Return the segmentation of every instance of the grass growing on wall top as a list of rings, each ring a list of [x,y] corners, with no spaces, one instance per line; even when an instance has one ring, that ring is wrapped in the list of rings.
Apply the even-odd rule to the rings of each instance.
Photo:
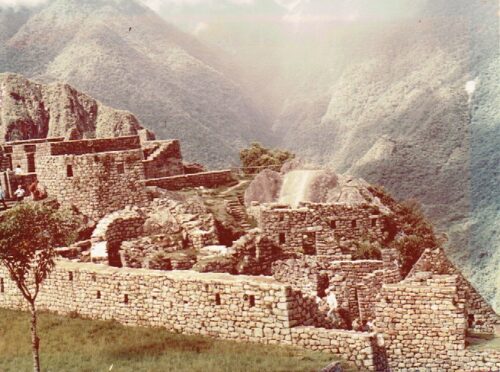
[[[207,337],[173,334],[161,329],[126,327],[112,321],[97,321],[66,317],[44,313],[40,315],[39,332],[42,340],[41,349],[41,360],[44,371],[51,372],[66,371],[108,371],[113,364],[112,372],[123,371],[204,371],[280,371],[284,372],[303,371],[318,371],[334,359],[333,355],[274,346],[215,340]],[[0,372],[20,372],[32,370],[28,313],[0,309]]]

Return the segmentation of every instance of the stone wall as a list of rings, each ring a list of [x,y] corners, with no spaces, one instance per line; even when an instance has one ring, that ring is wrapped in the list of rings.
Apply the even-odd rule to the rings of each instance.
[[[384,333],[387,353],[390,357],[390,367],[396,369],[413,368],[417,367],[450,369],[448,353],[465,349],[465,337],[466,321],[464,309],[464,304],[460,299],[457,290],[457,278],[453,276],[440,276],[423,282],[411,281],[406,281],[396,284],[384,285],[381,292],[381,300],[376,306],[376,325],[378,330]]]
[[[320,265],[315,257],[310,257],[306,256],[299,259],[292,258],[283,260],[279,260],[273,263],[272,268],[272,274],[275,279],[283,283],[286,283],[292,286],[295,290],[299,290],[304,294],[313,297],[318,296],[318,292],[324,291],[328,285],[321,285],[321,273],[324,268]]]
[[[494,333],[495,329],[495,325],[500,325],[500,317],[487,302],[469,282],[465,278],[446,256],[442,249],[426,249],[406,278],[412,278],[420,272],[430,272],[438,274],[458,275],[459,289],[464,292],[462,296],[465,297],[468,326],[469,330],[476,332]]]
[[[153,179],[166,177],[183,174],[184,172],[184,167],[180,148],[180,144],[178,140],[168,140],[166,141],[150,141],[142,143],[144,152],[146,156],[143,162],[146,179]]]
[[[43,285],[37,303],[39,309],[65,314],[75,313],[93,319],[112,319],[127,325],[162,327],[168,330],[190,334],[199,334],[226,339],[274,344],[294,345],[310,349],[327,351],[353,361],[358,367],[375,370],[372,346],[374,334],[306,327],[293,328],[291,323],[294,300],[293,293],[289,286],[279,283],[268,277],[233,276],[228,274],[200,273],[189,271],[158,271],[141,269],[117,268],[99,265],[60,261],[53,272]],[[0,307],[15,309],[26,309],[26,305],[14,283],[9,280],[6,270],[0,266],[0,277],[3,283],[0,293]]]
[[[220,170],[222,171],[203,172],[199,173],[182,175],[152,179],[145,180],[145,186],[155,186],[173,191],[185,188],[201,187],[214,188],[230,184],[235,181],[231,170]]]
[[[373,370],[384,371],[376,362],[376,358],[373,347],[374,339],[374,334],[332,329],[319,328],[304,326],[299,326],[292,329],[292,337],[297,345],[308,349],[324,351],[336,354],[340,354],[363,370]]]
[[[235,241],[231,247],[234,259],[237,261],[236,266],[236,270],[239,274],[254,275],[271,275],[272,267],[273,262],[276,258],[276,248],[272,242],[262,235],[259,229],[253,229]]]
[[[329,204],[301,203],[299,208],[291,209],[285,206],[272,205],[265,207],[260,211],[259,220],[259,226],[265,234],[279,244],[285,252],[312,255],[320,254],[325,257],[336,258],[343,254],[348,254],[353,245],[348,243],[362,239],[380,240],[384,239],[385,216],[381,215],[376,206],[367,205],[353,206],[342,204]]]
[[[380,293],[381,299],[375,307],[377,330],[383,333],[385,341],[385,353],[390,370],[396,370],[474,371],[493,371],[500,370],[500,352],[491,350],[481,351],[467,349],[465,340],[467,325],[465,305],[465,300],[459,290],[459,278],[455,275],[434,275],[424,272],[397,284],[384,285]]]
[[[128,205],[144,205],[148,199],[145,189],[141,181],[144,179],[144,170],[142,164],[142,153],[141,149],[80,155],[66,155],[54,156],[49,154],[55,145],[67,146],[67,142],[58,143],[39,145],[36,160],[37,173],[39,182],[45,187],[49,196],[56,197],[62,206],[75,207],[84,215],[95,221],[109,213],[123,208]],[[80,152],[76,149],[72,152]]]
[[[338,286],[330,284],[330,287],[339,299],[345,299],[347,302],[347,309],[351,315],[352,320],[360,317],[359,300],[361,293],[359,293],[359,286],[363,285],[366,276],[374,271],[383,269],[383,261],[373,260],[358,260],[356,261],[337,261],[331,262],[327,270],[330,283],[343,283],[343,287],[340,287],[341,291],[337,290]]]
[[[145,220],[143,216],[136,211],[131,209],[124,209],[112,213],[100,220],[92,234],[91,241],[92,245],[91,250],[91,259],[95,262],[104,262],[114,266],[121,267],[123,264],[120,257],[120,251],[121,243],[126,240],[139,237],[142,233]]]
[[[140,149],[141,147],[139,136],[128,136],[124,137],[104,138],[95,139],[75,140],[56,142],[52,142],[48,144],[50,150],[49,154],[55,156],[62,155],[78,155],[118,151],[123,151],[136,149]]]

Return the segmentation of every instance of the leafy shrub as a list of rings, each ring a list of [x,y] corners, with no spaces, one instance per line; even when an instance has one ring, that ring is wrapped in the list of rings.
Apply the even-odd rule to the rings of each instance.
[[[252,174],[257,173],[263,169],[268,168],[278,171],[285,162],[294,158],[295,155],[286,150],[274,149],[269,149],[262,146],[261,144],[254,142],[247,148],[240,151],[240,159],[243,169],[246,174]]]

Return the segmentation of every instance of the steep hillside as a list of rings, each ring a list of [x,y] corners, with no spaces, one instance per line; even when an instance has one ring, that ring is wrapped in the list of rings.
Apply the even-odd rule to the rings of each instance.
[[[373,183],[382,184],[400,198],[416,198],[424,203],[428,214],[444,229],[449,231],[451,256],[490,300],[494,299],[496,278],[500,270],[499,205],[498,174],[500,135],[498,74],[500,63],[498,52],[498,6],[491,2],[439,1],[429,3],[409,21],[373,25],[371,34],[361,39],[347,37],[343,42],[352,41],[344,52],[353,55],[352,63],[336,66],[338,78],[328,79],[321,94],[313,93],[324,80],[307,81],[299,88],[299,92],[287,99],[282,112],[276,123],[277,130],[283,134],[285,146],[317,161],[332,164],[337,170],[361,176]],[[362,32],[353,24],[353,35]],[[358,53],[360,46],[364,50],[361,59]]]
[[[238,149],[251,140],[266,138],[266,119],[246,95],[238,82],[238,72],[226,62],[223,53],[217,53],[204,46],[193,38],[169,25],[152,11],[134,0],[97,0],[81,2],[74,0],[53,0],[34,14],[10,37],[0,47],[0,71],[15,71],[42,81],[66,81],[80,90],[87,92],[104,103],[134,112],[145,126],[156,132],[159,137],[178,138],[182,140],[183,150],[188,158],[213,165],[226,164],[236,157]]]
[[[236,26],[233,19],[214,6],[205,12],[213,15],[203,18],[193,10],[198,5],[179,3],[173,16],[165,7],[164,16],[172,20],[179,14],[183,15],[179,24],[189,30],[193,25],[182,20],[198,19],[203,28],[199,36],[232,52],[253,71],[261,73],[266,84],[262,86],[275,117],[274,126],[281,145],[317,162],[329,164],[341,172],[348,172],[384,186],[399,198],[416,198],[424,204],[427,214],[443,229],[449,232],[449,254],[491,301],[494,297],[496,276],[500,273],[500,253],[499,216],[500,194],[498,172],[500,140],[499,43],[499,9],[497,0],[433,0],[351,0],[299,0],[291,2],[280,1],[281,9],[270,8],[265,1],[241,4],[231,15],[237,14],[240,22]]]
[[[55,83],[44,85],[33,82],[19,75],[3,73],[0,77],[0,140],[5,141],[51,137],[64,137],[71,139],[123,136],[136,134],[138,129],[142,128],[136,118],[129,112],[121,110],[116,110],[102,104],[91,97],[77,91],[67,84]]]

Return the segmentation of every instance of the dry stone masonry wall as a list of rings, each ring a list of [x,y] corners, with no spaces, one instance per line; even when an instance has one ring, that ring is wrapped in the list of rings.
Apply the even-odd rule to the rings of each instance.
[[[203,172],[198,173],[151,179],[145,181],[145,186],[157,186],[169,190],[180,190],[186,188],[203,187],[210,188],[214,188],[234,183],[234,178],[231,170],[223,170],[219,171]]]
[[[374,356],[372,349],[374,334],[306,327],[292,327],[290,321],[294,298],[291,288],[268,277],[233,276],[228,274],[200,273],[189,271],[163,271],[139,269],[119,268],[99,265],[60,261],[53,272],[43,285],[38,300],[39,309],[65,314],[74,313],[93,319],[112,319],[127,325],[158,327],[189,334],[201,334],[225,339],[273,344],[293,345],[311,349],[332,352],[352,361],[359,367],[375,371]],[[0,277],[3,283],[0,293],[0,307],[26,310],[26,305],[14,283],[10,281],[5,268],[0,268]]]
[[[353,206],[341,204],[301,203],[300,207],[292,209],[287,206],[271,205],[262,209],[259,215],[259,226],[268,237],[272,239],[286,251],[291,254],[297,253],[309,255],[320,254],[325,257],[339,259],[350,253],[345,250],[352,249],[352,242],[361,239],[381,240],[384,238],[385,218],[376,207],[369,205]]]
[[[386,353],[388,357],[389,367],[393,370],[414,370],[457,371],[500,370],[500,352],[488,352],[487,357],[481,352],[465,349],[465,340],[467,325],[464,300],[457,289],[458,277],[443,275],[438,276],[420,275],[396,284],[384,285],[381,292],[381,301],[375,306],[377,330],[384,333]]]

